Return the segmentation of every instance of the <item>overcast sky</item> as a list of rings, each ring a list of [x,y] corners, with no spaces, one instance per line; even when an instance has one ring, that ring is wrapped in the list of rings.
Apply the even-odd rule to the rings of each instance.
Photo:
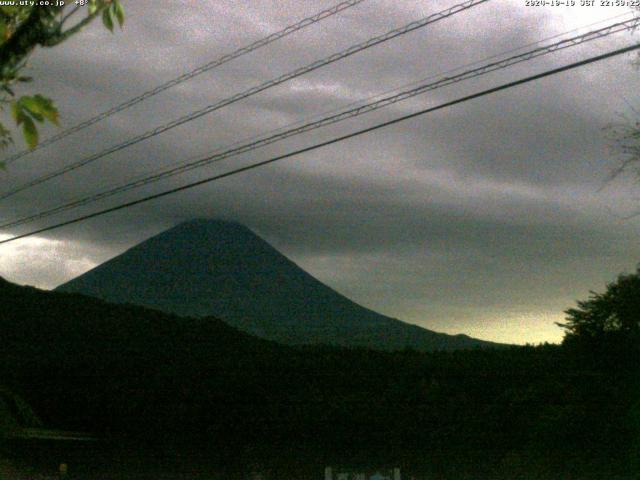
[[[563,311],[640,262],[640,217],[624,218],[640,209],[640,188],[629,177],[601,186],[619,160],[603,129],[640,107],[637,96],[640,77],[632,53],[466,103],[176,195],[0,247],[0,275],[17,283],[51,289],[155,234],[193,217],[222,217],[244,223],[317,278],[361,304],[385,314],[438,331],[513,343],[561,341]],[[524,0],[496,0],[355,55],[103,159],[94,164],[0,202],[1,222],[26,215],[272,130],[539,40],[626,13],[628,9],[608,7],[527,7]],[[204,63],[337,3],[329,0],[169,1],[123,1],[128,15],[124,30],[111,34],[97,23],[59,47],[34,53],[29,68],[36,81],[21,93],[41,92],[55,99],[67,127]],[[454,5],[457,1],[367,0],[356,7],[198,77],[14,163],[0,175],[0,190],[5,190],[168,121],[393,28]],[[353,120],[320,130],[96,204],[28,225],[0,232],[2,239],[88,212],[275,155],[527,75],[633,43],[639,35],[626,33],[534,60],[523,65],[435,91]],[[43,138],[56,133],[56,128],[45,128]]]

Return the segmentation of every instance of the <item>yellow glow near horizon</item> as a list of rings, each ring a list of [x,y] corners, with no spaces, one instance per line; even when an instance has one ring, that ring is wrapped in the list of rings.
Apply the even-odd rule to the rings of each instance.
[[[561,312],[557,313],[534,312],[508,315],[506,315],[493,320],[487,320],[488,327],[482,329],[478,329],[476,334],[474,328],[470,328],[470,335],[480,338],[503,343],[523,344],[556,343],[560,343],[564,335],[562,328],[556,325],[556,322],[564,322],[566,316]]]
[[[405,320],[428,329],[449,334],[464,334],[478,339],[496,342],[522,345],[529,344],[553,343],[560,344],[564,335],[563,329],[556,324],[556,322],[564,323],[566,315],[561,311],[531,311],[513,312],[505,308],[505,312],[483,312],[480,306],[476,312],[465,312],[460,319],[454,314],[449,318],[426,321],[415,318]]]

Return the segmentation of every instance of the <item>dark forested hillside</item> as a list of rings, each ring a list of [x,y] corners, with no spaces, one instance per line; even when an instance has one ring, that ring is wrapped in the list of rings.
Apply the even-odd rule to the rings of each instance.
[[[449,335],[438,333],[385,316],[358,305],[322,283],[303,270],[246,227],[236,223],[216,220],[196,220],[186,222],[147,240],[109,261],[59,287],[59,291],[82,293],[112,302],[143,305],[180,315],[195,316],[215,316],[248,333],[287,344],[328,344],[393,350],[411,348],[428,351],[494,346],[491,342],[485,342],[462,335]]]
[[[26,399],[48,427],[94,431],[113,443],[165,455],[196,455],[222,465],[256,465],[292,475],[288,478],[318,478],[323,464],[335,462],[350,463],[384,462],[397,464],[420,478],[615,478],[634,479],[633,451],[638,445],[636,364],[626,361],[607,371],[597,359],[556,346],[430,353],[407,350],[395,353],[331,347],[285,347],[246,335],[213,318],[187,319],[140,307],[112,304],[75,294],[46,292],[1,281],[0,286],[0,382]]]

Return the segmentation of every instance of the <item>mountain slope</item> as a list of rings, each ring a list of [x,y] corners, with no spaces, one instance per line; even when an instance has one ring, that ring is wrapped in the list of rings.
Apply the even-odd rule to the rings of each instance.
[[[215,220],[195,220],[186,222],[147,240],[109,261],[59,287],[57,291],[81,293],[113,302],[143,305],[180,315],[195,316],[215,316],[242,330],[263,338],[290,344],[327,344],[388,349],[416,348],[422,350],[460,349],[492,344],[460,335],[454,336],[437,333],[384,316],[358,305],[312,277],[244,226],[234,223]]]

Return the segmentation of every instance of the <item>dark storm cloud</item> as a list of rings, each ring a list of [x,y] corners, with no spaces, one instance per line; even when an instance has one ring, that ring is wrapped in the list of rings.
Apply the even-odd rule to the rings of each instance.
[[[639,77],[627,56],[448,109],[211,185],[49,233],[37,239],[3,247],[0,273],[19,282],[52,287],[162,230],[192,217],[223,217],[245,223],[315,275],[357,301],[384,313],[436,329],[510,341],[558,340],[560,333],[552,322],[561,319],[563,309],[638,261],[640,222],[617,219],[636,206],[632,186],[616,183],[598,191],[614,163],[601,130],[633,101]],[[616,14],[621,10],[563,15],[552,9],[528,9],[516,0],[493,2],[329,66],[190,123],[1,203],[1,217],[10,219],[122,183],[153,170],[193,158],[245,139],[433,75]],[[34,89],[54,97],[68,126],[329,5],[325,2],[203,2],[165,3],[128,1],[126,30],[112,35],[96,25],[55,50],[39,52],[33,59]],[[13,164],[5,175],[8,184],[18,184],[394,27],[449,6],[456,2],[397,2],[370,0],[314,27],[194,79]],[[318,131],[101,203],[107,206],[285,152],[349,131],[628,43],[633,36],[625,35],[537,60],[510,70],[433,92],[385,110]],[[62,219],[92,211],[93,207],[55,217]],[[4,234],[27,232],[27,225]]]

